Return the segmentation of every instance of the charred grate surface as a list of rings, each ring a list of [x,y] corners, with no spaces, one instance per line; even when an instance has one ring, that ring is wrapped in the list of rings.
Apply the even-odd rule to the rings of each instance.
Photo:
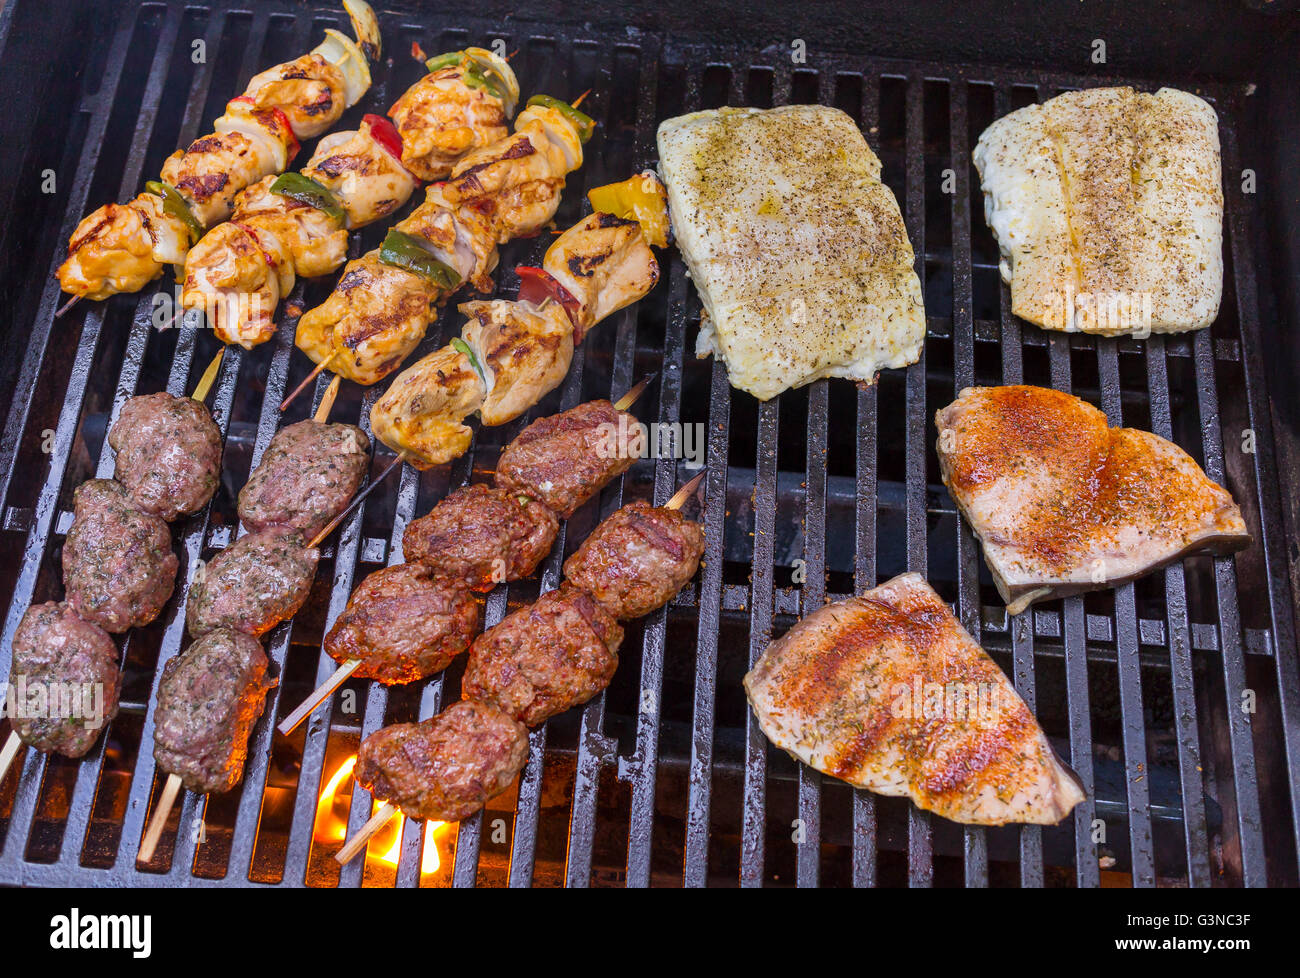
[[[517,788],[459,826],[427,829],[408,822],[340,872],[329,855],[370,815],[369,797],[339,774],[361,738],[386,723],[427,717],[458,696],[462,663],[415,689],[351,682],[291,738],[272,738],[273,724],[334,667],[319,643],[362,575],[400,560],[403,527],[458,484],[489,478],[500,449],[529,419],[481,433],[469,457],[422,475],[408,467],[370,498],[329,544],[309,605],[264,640],[282,680],[253,736],[245,783],[225,797],[184,796],[153,865],[134,860],[160,781],[151,756],[152,702],[163,663],[184,648],[184,584],[156,624],[121,639],[126,675],[121,716],[81,763],[26,752],[0,788],[0,883],[39,885],[902,885],[1295,884],[1300,800],[1300,687],[1262,349],[1250,199],[1226,180],[1226,291],[1218,323],[1194,335],[1140,341],[1049,335],[1012,317],[968,152],[984,126],[1013,108],[1070,88],[1125,80],[816,54],[792,65],[783,48],[695,48],[649,32],[572,32],[543,24],[455,19],[383,16],[390,65],[339,127],[386,108],[421,72],[411,42],[429,52],[503,40],[526,91],[571,97],[587,88],[600,129],[557,217],[562,228],[580,217],[585,189],[654,164],[656,123],[673,114],[722,105],[824,102],[847,110],[864,130],[902,207],[924,284],[929,325],[924,360],[867,388],[823,381],[762,405],[730,388],[721,365],[692,356],[700,303],[674,251],[656,292],[591,333],[564,384],[529,417],[623,391],[651,369],[660,375],[639,406],[642,419],[699,424],[707,435],[706,558],[699,578],[667,609],[629,628],[618,675],[605,695],[532,733],[529,764]],[[1008,674],[1089,790],[1089,801],[1060,827],[965,829],[801,769],[766,743],[745,706],[739,678],[769,641],[824,601],[863,591],[906,569],[923,570]],[[964,385],[1042,383],[1082,395],[1120,423],[1174,438],[1241,502],[1257,544],[1234,560],[1195,559],[1118,590],[1051,603],[1008,621],[974,543],[938,480],[931,415]],[[206,331],[151,329],[153,291],[80,307],[56,325],[57,284],[48,274],[31,281],[17,308],[30,337],[0,444],[0,587],[12,595],[3,624],[4,653],[28,603],[61,597],[59,555],[74,486],[114,465],[104,434],[124,401],[137,392],[189,390],[219,345]],[[77,115],[57,170],[64,182],[57,228],[38,233],[37,266],[52,274],[74,223],[100,201],[126,198],[261,68],[304,51],[341,13],[273,2],[248,9],[146,2],[88,40]],[[308,372],[288,316],[275,340],[249,353],[229,350],[212,398],[226,447],[224,484],[208,510],[174,526],[174,539],[189,569],[237,535],[234,495],[281,422],[274,405]],[[665,457],[645,460],[570,520],[538,580],[500,588],[485,599],[487,625],[559,583],[562,558],[627,497],[664,501],[693,470]],[[1225,174],[1241,173],[1242,108],[1232,91],[1183,83],[1213,101],[1220,115]],[[538,262],[546,239],[506,247],[498,292],[514,295],[514,265]],[[377,391],[348,387],[332,416],[365,424]],[[453,309],[442,316],[419,352],[439,347],[461,324]],[[309,307],[324,298],[330,283],[310,283],[294,297]],[[376,244],[383,228],[357,234],[353,255]],[[190,60],[200,37],[208,58]]]

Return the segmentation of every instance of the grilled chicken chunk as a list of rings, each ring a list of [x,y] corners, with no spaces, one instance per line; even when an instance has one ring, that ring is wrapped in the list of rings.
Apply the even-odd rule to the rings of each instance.
[[[1168,87],[1150,95],[1127,88],[1103,88],[1070,92],[1018,110],[994,122],[980,137],[972,156],[982,180],[987,221],[999,244],[1002,278],[1010,284],[1013,313],[1049,329],[1113,334],[1184,331],[1208,326],[1217,316],[1222,290],[1222,188],[1217,116],[1206,101]]]
[[[1199,466],[1178,446],[1149,432],[1107,426],[1105,414],[1072,395],[1033,386],[966,388],[953,403],[937,412],[938,452],[942,478],[960,510],[984,545],[984,555],[1010,614],[1018,614],[1034,601],[1117,586],[1191,553],[1229,554],[1247,546],[1251,541],[1240,511],[1228,492],[1208,479]]]
[[[346,228],[342,224],[320,209],[285,196],[270,192],[277,176],[269,176],[242,192],[237,198],[232,220],[258,231],[266,230],[285,246],[295,274],[302,277],[313,278],[329,274],[341,267],[346,259],[348,236]],[[206,235],[190,252],[187,267],[204,253]]]
[[[292,257],[287,247],[270,230],[232,221],[219,225],[206,234],[187,261],[181,300],[184,307],[202,309],[216,334],[222,341],[249,349],[269,339],[275,332],[274,315],[279,302],[292,288],[295,281]]]
[[[452,205],[443,192],[445,184],[436,184],[427,188],[425,201],[406,218],[396,225],[397,229],[421,239],[440,260],[458,273],[463,281],[470,283],[479,292],[490,292],[493,287],[491,276],[499,261],[494,228],[489,216],[480,208]]]
[[[371,410],[371,430],[380,441],[399,452],[407,452],[409,463],[423,470],[458,457],[468,450],[474,432],[462,422],[482,405],[485,391],[467,356],[448,345],[424,357],[400,374]]]
[[[301,139],[311,139],[321,134],[338,120],[345,108],[345,85],[342,71],[319,54],[314,52],[272,67],[252,77],[244,93],[259,108],[276,108],[285,113],[296,136]]]
[[[294,343],[317,364],[330,357],[330,369],[347,379],[366,385],[376,383],[397,368],[424,336],[436,301],[441,298],[441,291],[428,280],[415,273],[380,262],[378,249],[348,263],[344,274],[326,301],[300,318]]]
[[[407,202],[417,185],[415,177],[373,136],[370,123],[364,119],[358,129],[331,134],[320,141],[315,152],[301,172],[305,176],[326,187],[346,212],[349,228],[364,226],[390,214]]]
[[[576,342],[580,342],[585,331],[614,312],[641,299],[655,286],[659,277],[658,265],[639,223],[604,213],[593,213],[560,235],[546,252],[543,266],[577,301],[575,328]]]
[[[465,66],[451,65],[428,74],[405,92],[387,112],[402,136],[402,161],[409,170],[423,181],[443,180],[450,175],[456,163],[469,152],[503,139],[508,135],[507,118],[502,101],[483,87],[471,88],[464,83]]]
[[[904,366],[918,360],[925,335],[923,297],[907,232],[893,193],[880,180],[881,164],[848,114],[826,106],[798,105],[772,109],[724,108],[668,119],[659,126],[657,140],[676,239],[707,313],[697,341],[697,357],[717,355],[725,359],[731,384],[763,400],[826,376],[870,382],[879,369]]]
[[[463,339],[473,351],[487,378],[487,394],[479,408],[485,425],[505,424],[521,415],[562,382],[572,361],[574,346],[574,329],[565,310],[557,303],[548,303],[542,308],[521,301],[494,300],[464,303],[457,308],[469,318],[462,330]]]
[[[164,265],[184,263],[190,243],[189,231],[182,220],[163,211],[162,198],[149,193],[142,193],[126,205],[106,204],[80,221],[69,240],[69,254],[56,273],[63,291],[97,300],[122,292],[134,292],[161,275]]]
[[[816,610],[769,647],[743,682],[760,728],[774,744],[815,769],[882,795],[908,797],[919,807],[956,822],[987,825],[1057,823],[1086,797],[1071,772],[1058,760],[1033,715],[991,658],[978,646],[931,587],[917,574],[904,574],[864,594]]]

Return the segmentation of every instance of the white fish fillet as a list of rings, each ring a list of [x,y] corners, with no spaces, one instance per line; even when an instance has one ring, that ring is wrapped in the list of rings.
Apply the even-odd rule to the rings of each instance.
[[[823,607],[802,620],[765,652],[743,683],[761,729],[773,743],[813,768],[879,794],[911,798],[917,806],[957,822],[987,825],[1012,823],[1056,824],[1086,797],[1075,776],[1059,761],[1033,715],[997,666],[970,636],[922,576],[909,572],[860,596]]]
[[[722,355],[732,384],[762,400],[826,376],[871,381],[879,369],[909,365],[918,359],[926,330],[921,287],[913,266],[914,255],[895,198],[880,180],[880,163],[848,114],[826,106],[804,105],[771,109],[729,108],[700,112],[666,120],[658,128],[660,170],[666,184],[675,236],[705,307],[696,355]]]
[[[1205,100],[1168,87],[1148,95],[1125,87],[1073,91],[1014,111],[986,128],[972,154],[984,191],[986,219],[1001,249],[1001,277],[1010,284],[1013,313],[1044,328],[1114,335],[1188,331],[1209,326],[1216,318],[1221,300],[1223,272],[1222,243],[1223,198],[1217,116]]]

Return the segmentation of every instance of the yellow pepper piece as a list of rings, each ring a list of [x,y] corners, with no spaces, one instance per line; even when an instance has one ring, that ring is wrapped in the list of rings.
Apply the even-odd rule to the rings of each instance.
[[[660,248],[666,247],[669,223],[665,188],[653,173],[647,171],[624,181],[592,189],[588,193],[588,198],[595,211],[637,221],[650,244]]]

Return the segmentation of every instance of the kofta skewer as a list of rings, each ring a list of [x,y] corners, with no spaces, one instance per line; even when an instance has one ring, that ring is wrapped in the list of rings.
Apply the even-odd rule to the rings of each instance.
[[[451,816],[450,821],[466,817],[509,786],[527,760],[527,728],[586,701],[607,686],[617,664],[616,650],[623,637],[612,612],[639,610],[630,606],[608,609],[585,591],[566,583],[528,608],[521,609],[481,636],[472,650],[466,698],[420,724],[396,724],[376,732],[362,744],[354,774],[373,795],[384,789],[397,793],[410,786],[413,802],[436,807],[436,812],[409,813],[416,818]],[[549,636],[534,633],[532,617],[544,603],[558,627],[586,628],[594,637],[576,657],[568,649],[549,657],[574,676],[565,676],[555,689],[536,689],[532,684],[542,678],[536,671],[522,683],[529,688],[521,701],[520,663],[508,663],[493,681],[480,669],[478,683],[472,670],[474,655],[490,658],[514,645],[521,655],[525,646],[549,644]],[[370,837],[403,807],[388,799],[334,857],[344,865],[365,849]],[[411,737],[424,738],[419,755],[429,769],[457,772],[447,784],[430,783],[403,746]],[[692,553],[674,555],[694,573],[703,550],[702,532],[695,522],[682,521],[695,529],[688,545]],[[659,509],[675,514],[696,489],[706,473],[699,473]],[[653,610],[666,604],[686,581],[676,574],[659,585]],[[616,519],[628,506],[597,526],[591,537],[618,531]],[[578,566],[581,550],[566,562],[566,575],[571,565]],[[414,779],[411,785],[398,785],[404,776]],[[539,657],[527,664],[536,666],[543,660]]]
[[[215,434],[217,467],[220,455],[219,436],[205,408],[193,414],[184,405],[203,404],[216,378],[225,352],[222,347],[206,369],[190,398],[176,398],[166,394],[137,396],[125,404],[109,435],[110,445],[118,452],[115,473],[119,481],[93,479],[87,482],[117,487],[112,500],[118,512],[134,510],[141,514],[140,523],[156,529],[161,522],[199,509],[217,488],[206,444]],[[29,608],[14,635],[10,683],[30,668],[47,677],[42,682],[87,682],[106,687],[101,702],[105,712],[91,737],[84,725],[80,734],[63,724],[49,724],[48,720],[73,718],[45,717],[45,723],[22,723],[19,717],[11,717],[12,730],[0,752],[0,781],[25,742],[40,749],[79,758],[89,751],[116,710],[120,682],[119,651],[101,624],[83,618],[69,600],[61,604],[50,602]],[[160,430],[188,449],[192,464],[185,467],[178,480],[174,472],[161,492],[158,485],[157,470],[144,455],[167,457],[166,439],[160,439]],[[60,654],[51,658],[48,651],[57,644]],[[165,505],[158,502],[163,495],[172,497]]]
[[[516,444],[521,443],[518,454],[531,456],[532,466],[522,458],[511,479],[505,480],[500,465],[497,476],[498,488],[518,493],[522,497],[534,499],[566,519],[581,504],[592,497],[634,461],[633,453],[623,452],[628,456],[601,470],[590,465],[583,466],[585,459],[568,457],[561,463],[570,473],[570,479],[562,479],[554,457],[540,465],[536,445],[537,440],[525,437],[532,431],[548,422],[563,430],[559,437],[568,436],[565,448],[579,448],[577,454],[590,454],[592,447],[589,441],[581,439],[574,446],[569,419],[595,408],[599,411],[600,423],[617,427],[618,416],[632,406],[656,375],[650,374],[639,382],[612,406],[603,401],[592,402],[536,422],[522,433],[503,453],[502,461],[509,459]],[[277,729],[287,736],[366,661],[361,655],[343,659],[335,672],[283,720]],[[349,600],[348,607],[325,639],[326,650],[337,659],[330,647],[339,642],[340,626],[350,626],[349,615],[366,616],[364,624],[358,623],[355,630],[368,630],[365,626],[376,627],[375,616],[361,607],[382,593],[382,588],[373,585],[369,591],[363,591],[374,577],[398,577],[392,568],[386,568],[367,577]],[[409,681],[431,675],[445,667],[460,649],[456,649],[450,657],[445,654],[434,659],[434,664],[441,664],[420,674],[410,675],[410,670],[398,670],[411,678],[387,680],[380,675],[372,676],[383,682]],[[554,536],[544,537],[545,550],[539,546],[530,548],[539,560],[549,548]],[[536,564],[530,556],[521,568],[516,568],[516,576],[526,576]],[[442,548],[434,543],[423,547],[421,552],[431,556]],[[420,581],[403,580],[402,584],[410,590],[418,590]],[[562,483],[573,483],[560,490],[552,484],[551,476]],[[474,588],[479,582],[475,580],[455,582]],[[396,566],[405,567],[422,562],[417,558],[410,563]],[[607,406],[608,412],[600,411],[599,405]],[[551,494],[551,501],[538,497]],[[445,590],[455,590],[454,585],[446,585]],[[576,472],[579,477],[575,480],[571,475]],[[434,588],[423,588],[426,594]],[[526,572],[521,575],[517,572],[526,568]],[[393,465],[403,458],[399,455]],[[640,446],[634,446],[638,455]],[[364,639],[358,642],[364,647]]]

